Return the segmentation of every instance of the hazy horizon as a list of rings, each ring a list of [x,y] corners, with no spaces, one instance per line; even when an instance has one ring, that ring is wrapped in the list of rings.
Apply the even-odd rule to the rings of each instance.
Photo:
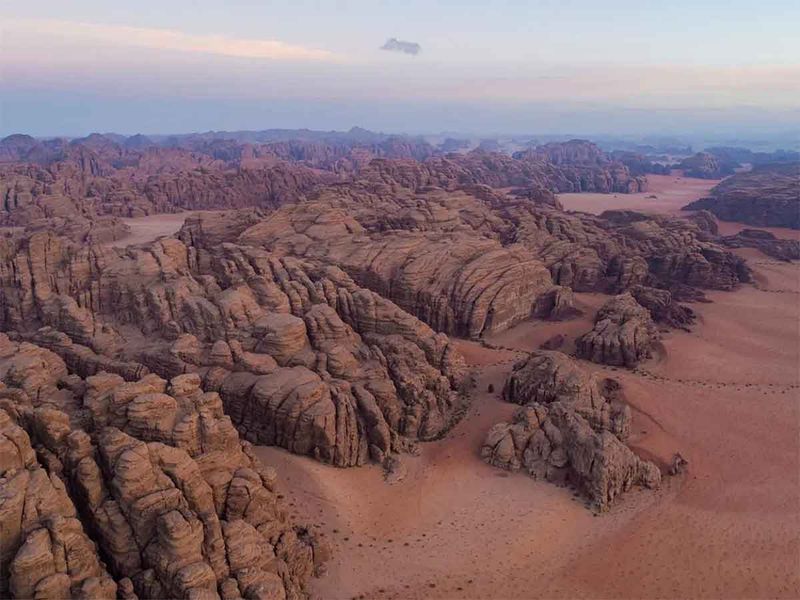
[[[800,124],[800,41],[792,29],[800,19],[800,6],[787,0],[771,0],[756,7],[741,0],[703,7],[685,0],[662,4],[614,0],[601,6],[581,0],[565,3],[504,2],[490,7],[475,2],[430,4],[415,0],[394,6],[377,6],[363,0],[332,3],[280,2],[269,5],[242,0],[221,4],[204,1],[171,3],[167,12],[154,0],[125,5],[89,0],[64,3],[46,0],[28,5],[4,3],[0,11],[0,135],[22,132],[38,136],[81,136],[95,131],[174,133],[214,130],[257,130],[273,128],[346,129],[354,125],[387,132],[418,134],[445,130],[487,134],[579,132],[583,134],[786,136]]]

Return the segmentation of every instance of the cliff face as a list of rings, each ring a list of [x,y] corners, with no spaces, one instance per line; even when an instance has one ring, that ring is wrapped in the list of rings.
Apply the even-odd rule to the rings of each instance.
[[[740,222],[760,226],[800,229],[800,162],[760,166],[751,171],[736,174],[711,189],[710,196],[691,203],[683,208],[687,210],[708,210],[721,219]]]

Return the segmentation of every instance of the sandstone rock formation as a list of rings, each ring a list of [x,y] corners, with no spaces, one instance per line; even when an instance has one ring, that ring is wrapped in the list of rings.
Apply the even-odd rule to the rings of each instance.
[[[230,244],[214,247],[188,246],[172,238],[153,243],[148,249],[106,250],[79,248],[51,234],[37,233],[14,248],[15,257],[5,272],[3,327],[25,331],[69,362],[82,376],[105,370],[136,378],[150,371],[169,377],[192,370],[204,376],[208,389],[220,390],[228,412],[247,439],[280,446],[342,466],[362,464],[370,457],[381,462],[388,453],[405,449],[417,439],[433,439],[448,430],[462,409],[463,362],[447,339],[379,295],[356,285],[341,269],[274,254],[253,247]],[[51,326],[51,330],[35,331],[37,325]]]
[[[689,326],[695,321],[696,316],[692,309],[676,302],[669,291],[646,286],[633,286],[630,291],[636,302],[648,310],[653,320],[658,323],[662,323],[672,327],[688,330]]]
[[[0,538],[0,596],[16,598],[92,598],[115,599],[117,594],[117,586],[99,559],[95,545],[85,532],[73,503],[57,473],[50,472],[39,462],[28,435],[5,410],[0,409]],[[0,386],[0,403],[8,401],[11,390]]]
[[[720,239],[713,216],[700,212],[687,219],[612,210],[598,216],[565,212],[554,193],[564,191],[632,192],[645,190],[647,179],[587,141],[534,147],[513,157],[483,150],[443,156],[422,140],[353,130],[345,134],[277,131],[161,137],[92,135],[76,140],[40,141],[17,135],[0,141],[0,225],[14,225],[0,236],[0,333],[0,377],[0,595],[17,597],[222,598],[303,599],[309,575],[323,569],[328,550],[310,530],[290,520],[279,499],[275,472],[256,461],[250,444],[274,445],[341,468],[381,462],[393,481],[403,476],[400,454],[446,434],[465,411],[469,381],[463,359],[448,335],[479,339],[529,319],[574,318],[574,291],[618,294],[598,314],[594,329],[578,340],[578,353],[595,361],[632,366],[647,356],[658,335],[653,321],[686,328],[694,314],[675,301],[697,298],[703,289],[732,289],[751,276],[743,260],[725,248],[748,242],[785,255],[792,247],[753,233]],[[521,405],[512,422],[495,425],[481,451],[486,461],[556,482],[575,484],[602,511],[632,485],[658,486],[660,472],[625,446],[631,419],[616,382],[599,380],[560,352],[536,352],[517,365],[503,388],[504,399]],[[197,208],[227,209],[190,217],[176,235],[125,248],[110,247],[127,230],[121,218]]]
[[[598,510],[606,510],[621,493],[636,485],[658,487],[661,477],[659,469],[652,463],[639,459],[624,443],[630,424],[630,411],[618,398],[618,386],[613,383],[601,384],[595,376],[586,372],[574,360],[558,352],[538,351],[518,363],[506,383],[503,394],[506,399],[523,405],[514,415],[512,422],[497,424],[490,429],[481,450],[482,459],[493,465],[515,471],[523,468],[532,477],[576,486]]]
[[[534,186],[553,191],[631,192],[644,190],[647,182],[641,177],[632,177],[623,164],[612,160],[589,142],[578,143],[591,148],[592,161],[582,161],[573,149],[562,153],[552,151],[513,158],[499,153],[480,150],[464,155],[437,156],[431,146],[419,139],[355,131],[343,135],[285,131],[249,136],[183,136],[157,142],[139,135],[123,140],[97,134],[69,141],[61,139],[42,141],[21,135],[0,139],[0,225],[22,226],[43,218],[106,215],[131,217],[187,209],[270,207],[300,200],[317,185],[361,178],[384,178],[389,169],[390,178],[406,186],[435,185],[451,189],[477,183],[499,186]]]
[[[576,340],[577,356],[599,363],[630,367],[635,367],[641,361],[651,356],[652,349],[659,336],[648,309],[639,304],[629,292],[612,298],[596,314],[594,328]]]
[[[676,168],[683,170],[684,176],[706,179],[719,179],[734,173],[734,165],[721,161],[714,155],[707,152],[699,152],[691,156],[686,158],[676,165]]]
[[[711,191],[709,197],[694,201],[686,206],[685,210],[707,209],[723,220],[736,221],[758,226],[800,229],[800,162],[761,165],[748,172],[737,173],[714,187]]]
[[[785,239],[779,238],[770,232],[756,229],[744,229],[734,235],[721,238],[721,243],[730,248],[736,248],[747,247],[756,248],[769,256],[776,258],[780,260],[788,261],[800,259],[800,241],[792,239]]]
[[[222,597],[303,598],[308,577],[322,569],[329,549],[305,528],[290,523],[277,495],[275,470],[260,465],[247,442],[241,442],[217,392],[203,392],[199,374],[178,375],[168,382],[154,375],[129,383],[118,375],[103,373],[84,379],[68,373],[60,359],[49,350],[0,338],[3,360],[0,369],[4,383],[0,390],[0,518],[4,531],[0,556],[2,591],[14,597],[95,598]],[[30,364],[33,357],[61,367],[37,378]],[[46,390],[61,390],[61,396],[45,396]]]

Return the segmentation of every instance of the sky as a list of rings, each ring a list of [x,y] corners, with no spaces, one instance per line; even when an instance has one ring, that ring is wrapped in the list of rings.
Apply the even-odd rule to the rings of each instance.
[[[83,135],[95,131],[158,133],[273,128],[347,129],[355,125],[388,132],[427,133],[442,131],[509,134],[730,132],[737,135],[800,132],[800,3],[796,0],[658,0],[558,0],[462,2],[349,0],[323,2],[251,0],[138,0],[134,3],[109,0],[0,0],[0,136],[20,131],[34,135]]]

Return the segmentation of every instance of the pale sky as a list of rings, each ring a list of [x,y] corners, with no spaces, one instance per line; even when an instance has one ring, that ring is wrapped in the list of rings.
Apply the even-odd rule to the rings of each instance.
[[[139,0],[135,2],[84,0],[0,1],[0,134],[27,132],[36,135],[80,135],[95,131],[166,133],[218,129],[262,129],[272,127],[348,128],[354,124],[380,130],[415,133],[442,131],[521,133],[597,132],[642,133],[736,128],[749,131],[800,128],[800,2],[793,0],[742,1],[548,0],[529,2],[383,2],[362,0],[329,2],[246,0]],[[420,46],[419,54],[379,49],[391,37]]]

